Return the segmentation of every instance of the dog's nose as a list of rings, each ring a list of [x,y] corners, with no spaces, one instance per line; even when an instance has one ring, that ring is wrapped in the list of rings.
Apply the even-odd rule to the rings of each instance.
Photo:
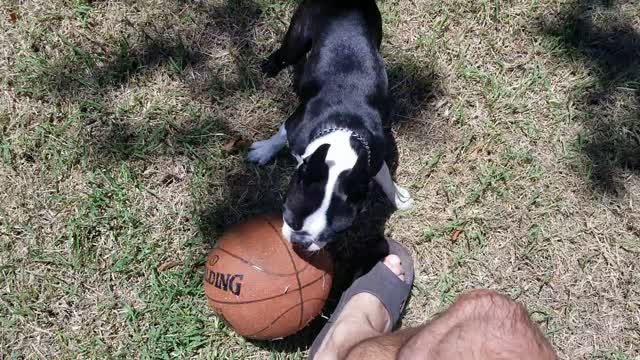
[[[305,234],[292,234],[290,241],[294,248],[301,249],[307,251],[318,251],[325,245],[312,239],[311,235]]]
[[[295,232],[291,234],[290,242],[294,245],[296,245],[305,248],[309,247],[312,243],[312,239],[311,238],[308,234],[304,233],[297,233]]]

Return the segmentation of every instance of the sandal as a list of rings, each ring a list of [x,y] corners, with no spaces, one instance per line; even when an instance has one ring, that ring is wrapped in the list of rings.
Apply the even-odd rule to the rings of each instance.
[[[340,299],[336,309],[321,331],[315,339],[309,351],[309,359],[313,359],[332,325],[339,317],[344,307],[352,297],[360,293],[369,293],[378,298],[387,310],[392,324],[396,324],[404,307],[406,301],[410,293],[413,284],[414,274],[413,262],[410,254],[402,245],[392,240],[386,240],[388,245],[389,250],[388,254],[396,255],[400,258],[405,274],[405,280],[403,281],[386,266],[383,261],[379,261],[369,272],[357,278],[347,290],[343,294]]]

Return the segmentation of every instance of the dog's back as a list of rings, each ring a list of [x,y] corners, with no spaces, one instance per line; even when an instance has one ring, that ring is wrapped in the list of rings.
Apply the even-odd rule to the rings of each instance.
[[[375,2],[367,0],[341,1],[314,1],[310,5],[313,18],[311,33],[311,47],[304,65],[297,68],[296,92],[300,97],[305,109],[298,126],[291,128],[303,135],[295,137],[290,142],[293,152],[302,151],[308,144],[308,137],[318,126],[354,129],[373,137],[370,143],[382,144],[382,123],[388,109],[387,86],[387,77],[382,58],[379,51],[382,35],[382,26],[380,13]],[[381,163],[382,159],[376,156],[372,164],[375,168]]]
[[[313,32],[311,50],[309,54],[307,63],[300,75],[301,85],[307,82],[313,82],[313,85],[323,89],[324,95],[330,98],[337,96],[337,100],[346,100],[370,95],[375,92],[386,91],[387,78],[382,59],[378,51],[382,35],[381,16],[374,1],[364,0],[349,0],[347,1],[316,1],[313,6],[319,7],[315,11],[318,15],[320,20],[313,23]]]

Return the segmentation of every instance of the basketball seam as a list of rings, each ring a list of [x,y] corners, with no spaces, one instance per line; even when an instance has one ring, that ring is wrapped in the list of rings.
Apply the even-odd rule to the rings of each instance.
[[[302,325],[303,316],[304,312],[304,303],[302,291],[302,285],[299,276],[298,270],[293,257],[284,239],[282,239],[281,234],[276,228],[269,220],[265,218],[267,222],[272,228],[283,245],[287,251],[288,254],[295,272],[296,279],[298,284],[298,288],[300,301],[300,307],[301,305],[300,314],[298,328]]]
[[[309,298],[311,299],[306,299],[303,303],[299,304],[297,304],[287,309],[274,319],[273,319],[271,323],[260,330],[251,334],[245,336],[250,337],[251,337],[255,336],[271,327],[272,326],[281,318],[290,311],[292,310],[299,305],[303,306],[304,302],[315,301],[324,301],[324,299],[322,298]],[[296,331],[300,330],[302,325],[302,321],[300,321],[298,327]]]
[[[260,302],[274,299],[283,296],[287,295],[288,293],[279,294],[274,296],[254,300],[240,301],[235,302],[218,300],[214,299],[205,293],[208,299],[214,302],[222,304],[227,304],[231,305],[236,304],[247,304]],[[320,280],[324,278],[325,274],[322,274],[317,278],[305,284],[302,288],[308,287],[314,284]],[[301,289],[292,289],[292,292],[296,291]]]
[[[280,277],[284,277],[291,276],[297,273],[277,273],[266,270],[255,264],[221,247],[216,247],[212,250],[220,250],[233,257],[241,261],[250,266],[254,269],[261,272],[271,275]],[[310,265],[306,264],[299,272],[304,272]]]

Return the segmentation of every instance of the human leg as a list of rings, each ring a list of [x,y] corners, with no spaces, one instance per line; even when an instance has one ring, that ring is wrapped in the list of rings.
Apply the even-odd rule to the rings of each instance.
[[[530,320],[524,307],[505,296],[491,290],[475,290],[459,297],[446,311],[430,322],[417,328],[403,330],[393,334],[370,338],[359,343],[350,350],[347,359],[446,359],[450,360],[463,359],[556,359],[555,352],[535,323]]]

